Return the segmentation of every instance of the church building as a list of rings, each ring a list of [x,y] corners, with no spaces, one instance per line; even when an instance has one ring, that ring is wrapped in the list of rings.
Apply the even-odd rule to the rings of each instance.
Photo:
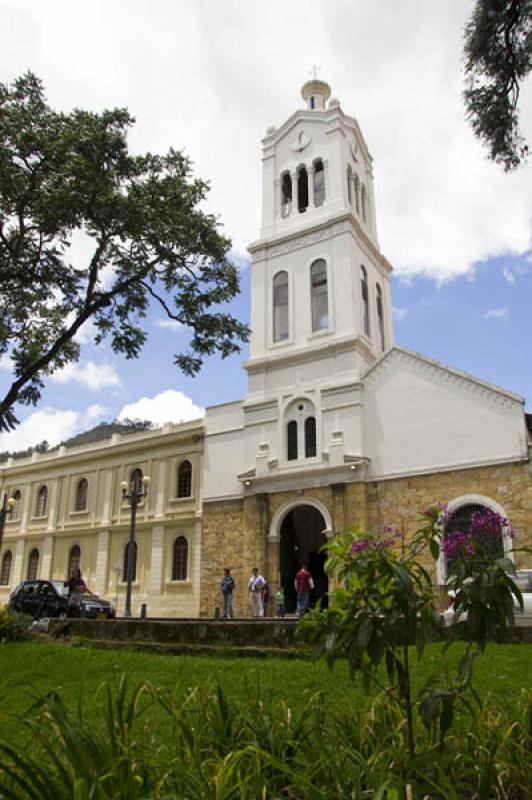
[[[150,489],[138,513],[135,557],[134,612],[145,602],[152,616],[212,616],[221,599],[219,585],[224,567],[230,566],[236,579],[235,608],[238,615],[248,614],[247,579],[256,565],[273,587],[284,583],[288,610],[294,610],[293,578],[300,565],[308,565],[321,592],[327,590],[322,547],[335,533],[355,525],[375,529],[387,524],[414,532],[420,510],[438,502],[448,503],[453,526],[463,525],[478,508],[490,508],[510,520],[516,540],[506,539],[505,549],[532,545],[532,443],[522,397],[394,344],[390,275],[392,267],[379,250],[371,155],[356,119],[345,114],[326,83],[315,79],[302,86],[304,105],[279,127],[269,128],[263,141],[262,226],[259,239],[250,245],[252,282],[250,356],[243,365],[249,378],[246,398],[208,408],[204,419],[110,440],[9,461],[0,468],[0,486],[17,501],[6,522],[0,562],[0,603],[22,579],[65,577],[79,565],[91,589],[123,606],[130,511],[119,486],[151,477]],[[435,582],[445,584],[446,568],[443,556],[435,571]]]

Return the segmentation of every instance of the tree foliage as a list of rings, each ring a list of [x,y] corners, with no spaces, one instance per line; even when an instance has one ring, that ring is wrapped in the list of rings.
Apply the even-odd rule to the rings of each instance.
[[[227,260],[231,241],[221,234],[216,218],[201,209],[209,184],[192,176],[190,161],[173,148],[165,155],[130,155],[126,136],[134,120],[124,108],[95,113],[77,109],[65,115],[48,107],[40,80],[30,72],[9,85],[0,84],[0,357],[8,352],[13,364],[13,382],[0,403],[0,431],[17,426],[14,403],[37,404],[47,375],[79,358],[78,330],[90,319],[95,324],[95,344],[108,337],[114,351],[130,358],[137,357],[147,337],[144,321],[150,304],[156,304],[166,316],[191,330],[189,350],[175,354],[175,365],[190,376],[198,372],[204,357],[217,351],[224,357],[236,351],[249,334],[246,326],[218,307],[239,293],[238,269]],[[90,245],[90,255],[84,264],[75,263],[71,253],[77,237]]]
[[[476,135],[488,147],[491,160],[503,165],[506,171],[514,169],[527,157],[528,147],[520,131],[518,102],[522,82],[532,70],[532,0],[477,0],[473,13],[466,27],[464,48],[466,81],[465,102],[468,118]]]

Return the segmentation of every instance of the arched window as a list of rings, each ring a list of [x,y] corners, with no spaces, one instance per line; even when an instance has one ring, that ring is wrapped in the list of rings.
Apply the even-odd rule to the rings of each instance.
[[[323,161],[318,159],[314,166],[313,182],[314,184],[314,202],[316,207],[322,206],[325,200],[325,175]]]
[[[12,552],[9,550],[4,553],[2,560],[0,575],[0,585],[9,585],[10,581],[11,570],[12,560]]]
[[[142,469],[138,468],[131,473],[130,480],[130,492],[140,494],[143,490],[143,473]]]
[[[450,514],[446,520],[444,534],[444,539],[452,532],[466,533],[470,532],[474,515],[490,516],[496,514],[491,509],[480,503],[468,503],[459,507]],[[504,556],[504,543],[502,538],[483,537],[482,533],[474,535],[488,551],[490,556],[497,558]],[[445,559],[446,573],[452,562],[448,555]]]
[[[312,331],[317,331],[327,329],[329,325],[328,312],[327,268],[326,263],[323,259],[319,259],[312,264],[310,272],[311,282],[311,300],[312,322]]]
[[[364,184],[362,184],[361,193],[361,202],[362,218],[365,224],[367,221],[368,217],[367,194],[366,189]]]
[[[312,416],[305,419],[305,457],[308,458],[315,457],[317,452],[316,441],[316,418]]]
[[[289,335],[288,294],[288,274],[285,270],[276,274],[273,279],[273,338],[275,342],[287,339]]]
[[[312,96],[310,98],[310,109],[314,110],[316,105],[315,102],[315,98],[316,97]]]
[[[284,219],[290,215],[292,206],[292,179],[290,173],[286,172],[282,175],[281,182],[281,214]]]
[[[186,460],[180,463],[178,470],[177,491],[177,497],[180,498],[190,497],[192,492],[192,466],[190,461]]]
[[[287,425],[287,460],[297,460],[298,456],[298,439],[297,422],[294,420],[290,420]]]
[[[172,571],[172,581],[182,581],[187,580],[188,566],[188,542],[185,536],[178,536],[174,542],[173,548]]]
[[[70,550],[69,554],[68,563],[68,578],[74,577],[80,569],[81,565],[81,551],[79,545],[74,545]]]
[[[88,487],[88,481],[84,478],[79,481],[76,491],[75,506],[75,511],[85,511],[87,507]]]
[[[368,282],[366,268],[361,264],[361,291],[362,303],[363,325],[363,331],[366,336],[370,336],[369,300]]]
[[[351,206],[352,203],[352,194],[353,174],[351,166],[352,165],[348,165],[347,170],[347,187],[348,201]]]
[[[21,495],[21,492],[18,490],[13,493],[13,497],[14,503],[10,511],[10,519],[13,521],[18,520],[20,517]]]
[[[43,517],[46,515],[47,511],[48,491],[46,486],[41,486],[38,493],[36,506],[35,517]]]
[[[39,559],[39,550],[35,547],[30,553],[28,562],[27,575],[27,580],[36,580],[38,575]]]
[[[122,578],[123,582],[128,582],[129,564],[129,558],[130,548],[131,542],[128,541],[124,549],[123,574]],[[133,542],[132,554],[131,575],[131,579],[133,582],[136,580],[137,558],[137,543]]]
[[[383,302],[381,286],[378,283],[376,286],[376,300],[377,316],[379,332],[380,346],[383,351],[385,348],[385,336],[384,319]]]
[[[306,168],[303,166],[298,169],[298,210],[301,214],[306,211],[308,207],[308,174]]]
[[[355,174],[354,184],[355,190],[355,206],[357,215],[360,215],[360,182],[359,178],[357,174]]]

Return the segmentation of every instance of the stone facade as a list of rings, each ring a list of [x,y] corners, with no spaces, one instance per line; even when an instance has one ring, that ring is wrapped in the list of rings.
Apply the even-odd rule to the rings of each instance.
[[[365,480],[288,492],[251,495],[243,499],[205,503],[203,514],[203,529],[204,541],[201,571],[201,615],[211,617],[221,602],[219,585],[224,565],[232,569],[238,587],[234,598],[237,614],[248,615],[247,582],[253,566],[258,566],[273,589],[279,580],[279,534],[270,530],[275,513],[286,506],[304,505],[310,500],[319,502],[330,512],[334,532],[339,532],[354,526],[375,530],[387,524],[403,530],[408,539],[419,527],[419,513],[430,506],[473,496],[499,505],[511,521],[519,548],[532,546],[532,462],[526,461],[476,468],[455,470],[377,481]],[[530,566],[525,554],[515,554],[516,566]],[[432,568],[437,581],[436,567],[428,556],[427,567]]]

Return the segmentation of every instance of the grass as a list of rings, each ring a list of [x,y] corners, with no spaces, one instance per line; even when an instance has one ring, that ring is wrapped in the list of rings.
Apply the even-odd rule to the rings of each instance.
[[[283,700],[295,706],[303,702],[303,695],[321,691],[327,703],[333,704],[345,698],[361,708],[368,703],[358,682],[351,682],[344,665],[337,666],[331,673],[323,663],[304,660],[264,659],[197,656],[172,656],[138,652],[100,650],[90,647],[70,647],[53,643],[29,642],[0,646],[0,739],[9,735],[14,718],[23,715],[36,699],[53,690],[59,690],[67,706],[77,704],[81,691],[85,712],[90,716],[98,711],[97,687],[105,680],[118,682],[124,672],[132,685],[144,680],[158,687],[174,688],[178,683],[182,692],[193,686],[203,686],[217,681],[232,701],[244,700],[251,688],[272,701]],[[474,685],[482,698],[489,694],[511,703],[522,690],[532,685],[532,645],[491,645],[476,663]],[[440,644],[428,647],[423,663],[415,664],[415,681],[419,684],[442,668],[451,669],[457,660],[463,645],[457,644],[444,654]]]
[[[161,655],[29,642],[0,646],[0,782],[5,800],[140,800],[175,797],[198,800],[248,800],[281,796],[298,800],[371,797],[375,800],[421,800],[427,796],[444,800],[528,800],[530,754],[532,745],[532,696],[521,691],[532,684],[532,646],[491,646],[478,663],[475,685],[483,699],[492,696],[483,711],[456,721],[444,748],[416,722],[416,758],[409,761],[402,715],[384,696],[366,697],[357,682],[351,682],[342,663],[331,674],[322,663],[290,660]],[[444,653],[440,644],[429,647],[423,663],[415,665],[417,684],[455,664],[463,647],[459,645]],[[50,692],[48,701],[34,703]]]

